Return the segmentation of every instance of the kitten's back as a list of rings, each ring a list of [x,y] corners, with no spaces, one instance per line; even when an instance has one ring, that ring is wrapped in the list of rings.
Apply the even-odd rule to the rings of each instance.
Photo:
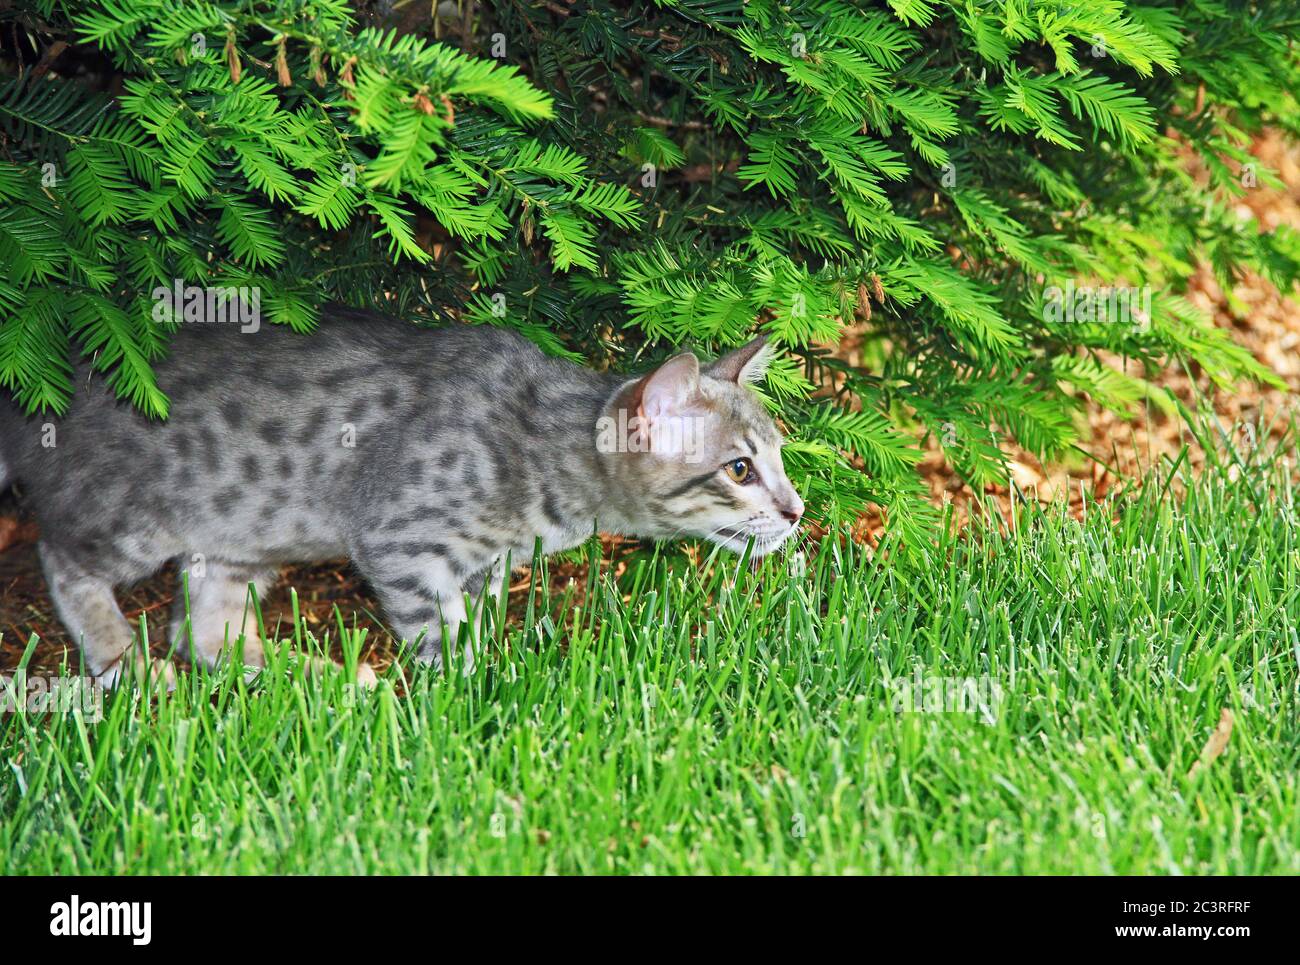
[[[510,331],[469,325],[426,330],[384,315],[328,308],[317,331],[306,336],[269,324],[247,334],[234,325],[186,325],[174,335],[167,357],[154,365],[158,384],[170,401],[169,419],[153,422],[116,397],[83,361],[77,368],[78,389],[65,416],[22,416],[10,399],[0,402],[0,470],[23,481],[44,531],[64,539],[101,540],[124,521],[157,537],[163,549],[182,551],[198,541],[235,554],[251,539],[250,554],[299,558],[343,551],[342,544],[313,542],[313,532],[343,533],[381,486],[366,475],[387,479],[399,473],[404,453],[434,434],[453,445],[460,430],[485,424],[504,385],[518,387],[556,377],[552,364],[532,343]]]

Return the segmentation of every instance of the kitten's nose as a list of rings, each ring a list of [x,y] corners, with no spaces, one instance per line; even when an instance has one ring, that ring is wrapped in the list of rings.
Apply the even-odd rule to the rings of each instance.
[[[799,522],[804,510],[804,506],[803,502],[797,494],[792,494],[793,499],[784,506],[780,507],[779,511],[784,518],[793,525]]]

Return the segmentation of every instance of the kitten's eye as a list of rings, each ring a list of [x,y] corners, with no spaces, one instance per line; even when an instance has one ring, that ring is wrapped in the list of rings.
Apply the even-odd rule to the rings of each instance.
[[[747,458],[739,458],[724,465],[724,469],[730,479],[735,482],[741,484],[748,482],[753,478],[753,467],[751,461]]]

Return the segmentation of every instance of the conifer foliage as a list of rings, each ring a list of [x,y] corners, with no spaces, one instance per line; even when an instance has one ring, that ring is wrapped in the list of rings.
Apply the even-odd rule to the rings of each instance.
[[[348,3],[343,0],[19,0],[0,4],[0,382],[27,410],[63,410],[73,391],[71,359],[88,356],[120,396],[157,419],[168,412],[151,370],[183,316],[158,312],[154,291],[175,284],[257,289],[264,321],[308,332],[331,299],[436,323],[455,321],[512,326],[550,352],[624,370],[647,365],[683,344],[716,353],[764,330],[785,350],[762,388],[787,425],[790,474],[829,519],[876,502],[913,546],[924,544],[931,517],[914,470],[927,433],[975,486],[1003,478],[1007,439],[1049,458],[1073,444],[1084,399],[1128,413],[1152,391],[1141,375],[1178,359],[1222,382],[1273,377],[1180,295],[1196,262],[1208,261],[1224,282],[1251,268],[1290,292],[1300,274],[1300,237],[1287,227],[1268,232],[1238,214],[1233,200],[1275,177],[1248,153],[1251,134],[1265,124],[1300,135],[1299,3],[1225,0],[809,0],[715,0]],[[850,364],[828,351],[849,329],[861,345]],[[1099,356],[1143,362],[1119,371]]]

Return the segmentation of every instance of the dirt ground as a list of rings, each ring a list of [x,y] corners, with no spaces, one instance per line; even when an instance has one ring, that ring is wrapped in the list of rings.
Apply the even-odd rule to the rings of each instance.
[[[1286,428],[1288,415],[1296,413],[1294,393],[1300,389],[1300,306],[1257,276],[1243,277],[1231,292],[1247,310],[1234,313],[1211,272],[1201,269],[1189,297],[1287,382],[1290,392],[1244,385],[1232,391],[1217,390],[1208,380],[1173,370],[1160,380],[1189,405],[1199,396],[1211,401],[1226,430],[1251,423],[1279,438]],[[1204,466],[1206,455],[1177,421],[1153,410],[1128,422],[1099,409],[1089,414],[1090,435],[1083,447],[1096,461],[1080,458],[1071,464],[1043,466],[1025,451],[1013,452],[1013,481],[1022,492],[1035,492],[1043,499],[1066,498],[1078,505],[1082,489],[1097,497],[1141,475],[1161,457],[1173,457],[1188,443],[1192,468]],[[75,668],[78,656],[54,614],[35,553],[36,528],[10,493],[0,495],[0,673],[16,668],[33,633],[39,637],[32,669],[55,670],[65,658]],[[294,624],[289,586],[296,587],[300,615],[316,637],[335,639],[335,608],[346,616],[349,626],[368,629],[369,660],[381,667],[394,658],[392,642],[382,630],[377,604],[367,587],[344,562],[289,567],[263,607],[267,628],[278,627],[277,637],[289,637]],[[1255,215],[1267,230],[1282,224],[1300,226],[1300,150],[1287,147],[1278,137],[1266,136],[1256,143],[1253,154],[1280,174],[1286,190],[1255,189],[1240,202],[1242,213]],[[143,617],[156,654],[161,655],[177,583],[173,572],[166,572],[118,594],[125,614],[135,626]],[[966,513],[976,495],[952,472],[935,445],[920,467],[936,501],[948,499]],[[551,566],[551,582],[557,589],[575,579],[580,585],[584,568],[573,563]],[[633,547],[614,539],[605,544],[605,563],[613,567]],[[523,608],[530,580],[521,577],[511,587],[511,610]],[[883,526],[880,519],[867,516],[858,528],[864,537],[874,541]],[[989,494],[1006,499],[1006,487],[990,487]]]

